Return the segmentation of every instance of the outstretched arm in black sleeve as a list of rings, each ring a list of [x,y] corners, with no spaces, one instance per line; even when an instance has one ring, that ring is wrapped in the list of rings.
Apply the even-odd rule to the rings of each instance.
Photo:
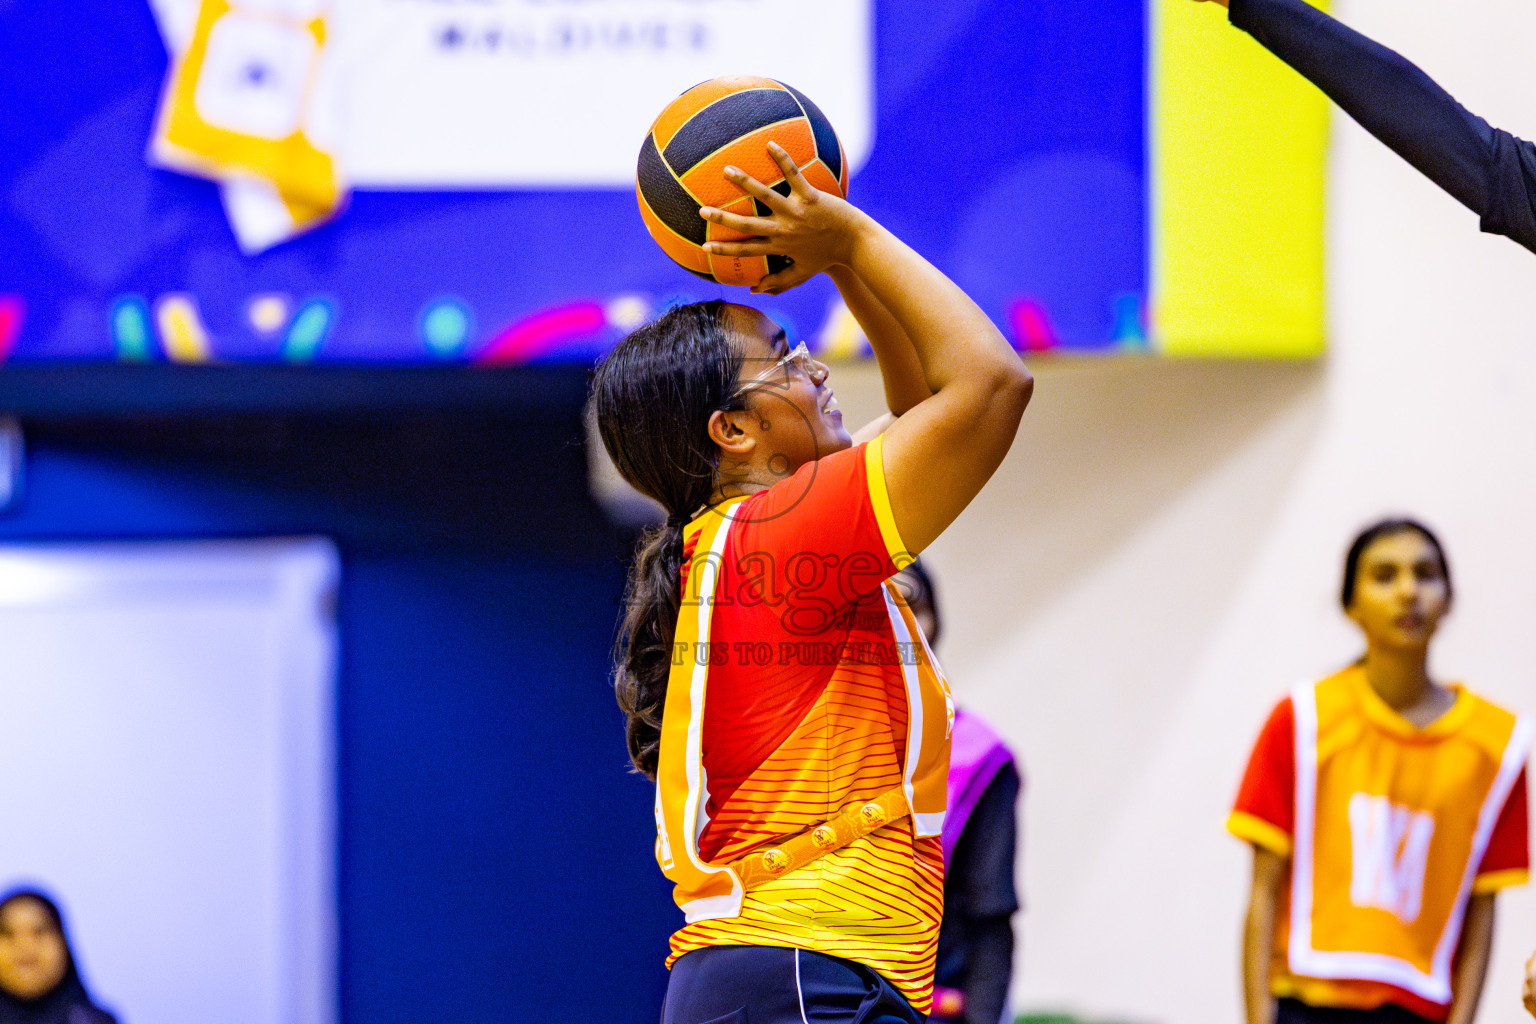
[[[1215,0],[1228,8],[1231,23],[1252,35],[1271,52],[1315,84],[1359,124],[1479,216],[1483,231],[1505,235],[1536,253],[1536,146],[1492,126],[1466,109],[1414,64],[1300,0]]]

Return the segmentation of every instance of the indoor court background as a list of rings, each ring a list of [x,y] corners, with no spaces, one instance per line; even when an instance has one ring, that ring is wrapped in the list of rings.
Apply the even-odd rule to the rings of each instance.
[[[1441,531],[1455,570],[1459,604],[1437,651],[1437,668],[1523,712],[1536,708],[1536,264],[1512,242],[1478,235],[1474,218],[1345,119],[1335,116],[1328,187],[1326,356],[1309,362],[1064,358],[1032,360],[1039,386],[1014,450],[993,485],[931,552],[947,620],[941,656],[963,702],[986,714],[1017,747],[1026,770],[1016,1008],[1126,1024],[1226,1024],[1239,1016],[1237,949],[1249,857],[1220,827],[1252,740],[1268,708],[1299,678],[1323,674],[1358,652],[1335,598],[1344,548],[1358,526],[1386,512],[1413,512]],[[214,379],[181,367],[18,363],[0,370],[0,408],[21,414],[30,452],[23,502],[0,514],[0,542],[330,536],[340,556],[336,714],[338,1019],[349,1024],[545,1021],[557,1005],[575,1021],[652,1022],[665,980],[660,957],[678,916],[652,860],[651,790],[625,772],[620,724],[602,677],[622,578],[623,537],[587,494],[580,441],[585,369],[578,364],[510,368],[488,376],[333,367],[303,379],[276,367],[224,367]],[[1521,0],[1455,6],[1430,0],[1336,0],[1333,13],[1416,60],[1480,115],[1527,138],[1535,133],[1536,8]],[[1518,1024],[1520,966],[1536,945],[1536,893],[1506,894],[1480,1022]],[[836,365],[833,380],[850,421],[878,409],[872,366]],[[1171,25],[1217,38],[1231,33],[1215,8],[1165,0]],[[79,318],[81,337],[111,355],[106,285]],[[319,232],[282,257],[311,276],[336,258]],[[198,233],[223,231],[211,187],[189,180],[176,188],[199,191]],[[6,236],[40,244],[18,220],[15,189],[3,197]],[[1233,269],[1218,237],[1206,257],[1214,290]],[[112,977],[103,951],[81,948],[91,978]],[[633,218],[635,257],[665,268]],[[419,197],[358,199],[348,216]],[[41,16],[24,0],[8,0],[0,19]],[[421,299],[395,311],[416,332]],[[42,261],[22,281],[54,287]],[[1238,181],[1213,204],[1249,200]],[[1095,251],[1091,233],[1059,258]],[[181,288],[174,265],[156,280]]]
[[[947,620],[941,657],[961,699],[1000,725],[1025,763],[1021,939],[1015,981],[1018,1007],[1072,1009],[1088,1020],[1222,1024],[1241,1019],[1238,954],[1250,856],[1221,826],[1266,713],[1297,680],[1322,675],[1359,654],[1358,635],[1336,607],[1344,550],[1359,527],[1388,512],[1419,514],[1439,531],[1452,559],[1458,601],[1436,651],[1434,668],[1526,713],[1536,704],[1536,263],[1513,242],[1477,233],[1477,219],[1348,120],[1335,114],[1330,162],[1328,251],[1329,355],[1313,363],[1035,361],[1036,393],[1004,470],[931,552]],[[1424,0],[1337,0],[1334,14],[1415,60],[1473,111],[1524,138],[1536,134],[1536,7],[1511,0],[1467,6]],[[1478,1021],[1519,1024],[1522,965],[1536,947],[1536,893],[1526,886],[1501,896],[1494,956]],[[833,382],[851,423],[880,400],[873,374],[834,367]],[[1207,32],[1231,31],[1205,6]]]

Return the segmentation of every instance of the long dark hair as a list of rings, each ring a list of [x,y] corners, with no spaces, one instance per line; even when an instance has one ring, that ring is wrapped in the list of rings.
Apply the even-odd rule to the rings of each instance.
[[[715,488],[718,450],[707,434],[713,412],[743,407],[735,394],[743,358],[729,337],[722,300],[678,306],[624,338],[597,368],[591,396],[602,443],[625,481],[661,504],[667,514],[666,524],[643,533],[628,576],[624,613],[615,647],[615,694],[627,721],[627,746],[636,771],[654,780],[658,762],[661,723],[681,595],[685,524],[708,502]]]
[[[1449,565],[1440,541],[1430,528],[1415,519],[1403,517],[1395,517],[1381,520],[1367,527],[1353,541],[1346,556],[1341,593],[1341,604],[1346,611],[1351,607],[1356,590],[1360,562],[1366,549],[1377,540],[1405,532],[1418,532],[1435,551],[1440,563],[1446,587],[1447,603],[1453,597],[1453,590]]]

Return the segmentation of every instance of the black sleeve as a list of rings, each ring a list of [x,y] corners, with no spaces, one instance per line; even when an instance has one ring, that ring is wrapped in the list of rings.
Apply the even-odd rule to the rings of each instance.
[[[958,843],[946,882],[946,914],[952,910],[965,918],[960,930],[964,940],[964,989],[966,1000],[966,1024],[995,1024],[1003,1014],[1012,968],[1014,941],[1010,917],[1020,906],[1014,882],[1017,833],[1017,803],[1022,781],[1012,764],[1002,767],[978,801]]]
[[[1484,232],[1504,234],[1536,253],[1536,146],[1492,127],[1458,103],[1420,69],[1396,53],[1355,32],[1302,0],[1230,0],[1230,22],[1250,34],[1269,50],[1316,85],[1360,125],[1478,215]]]
[[[66,1014],[66,1024],[118,1024],[117,1020],[111,1013],[89,1004],[79,1003],[69,1008]]]
[[[1016,808],[1020,787],[1019,774],[1010,763],[1000,769],[978,800],[959,840],[946,883],[965,915],[971,919],[1010,915],[1020,907],[1015,887]]]
[[[969,977],[965,989],[965,1024],[998,1024],[1003,1018],[1013,963],[1014,935],[1008,917],[993,917],[974,923],[969,937],[970,949]]]

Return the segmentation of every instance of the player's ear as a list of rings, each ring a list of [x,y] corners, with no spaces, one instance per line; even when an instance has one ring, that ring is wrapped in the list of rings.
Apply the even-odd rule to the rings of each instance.
[[[734,411],[717,410],[711,414],[708,424],[708,434],[711,440],[724,454],[739,458],[747,456],[754,449],[756,437],[746,429],[746,418],[752,415],[744,410]]]

